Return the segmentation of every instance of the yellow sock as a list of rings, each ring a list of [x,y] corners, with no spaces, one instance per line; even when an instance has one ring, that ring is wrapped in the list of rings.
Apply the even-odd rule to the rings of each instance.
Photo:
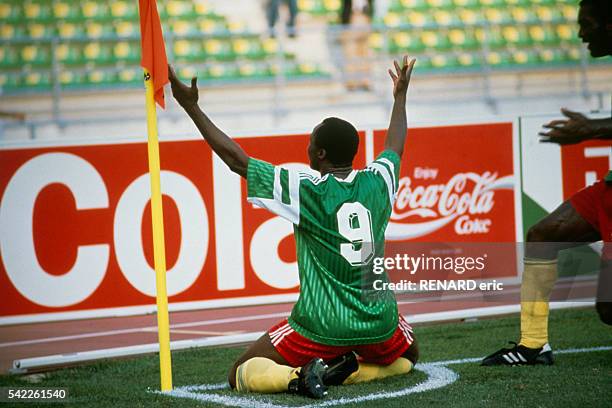
[[[352,384],[370,381],[396,375],[409,373],[413,366],[412,362],[406,358],[400,357],[391,364],[386,366],[368,363],[359,363],[359,367],[358,370],[351,374],[344,382],[344,384]]]
[[[521,335],[520,344],[530,348],[537,348],[541,347],[548,342],[548,329],[549,299],[552,288],[557,278],[557,260],[525,259],[523,276],[521,288]]]
[[[272,360],[261,357],[255,357],[246,361],[239,366],[236,371],[236,389],[240,391],[244,391],[264,393],[275,393],[287,391],[290,380],[297,378],[298,368],[278,364]]]

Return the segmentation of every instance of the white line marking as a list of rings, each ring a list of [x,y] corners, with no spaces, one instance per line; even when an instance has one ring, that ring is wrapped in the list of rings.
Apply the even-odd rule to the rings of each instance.
[[[123,329],[100,332],[86,333],[75,335],[53,337],[0,343],[0,348],[5,347],[17,346],[51,342],[66,341],[88,338],[110,336],[125,334],[153,331],[157,332],[157,326],[146,326],[146,327]],[[280,312],[278,313],[264,314],[220,319],[206,320],[169,325],[171,329],[220,324],[248,321],[287,317],[290,312]]]
[[[459,379],[459,375],[445,366],[460,364],[480,362],[483,357],[477,357],[417,364],[414,369],[426,373],[428,377],[425,381],[409,387],[390,392],[383,392],[350,398],[340,398],[298,407],[293,406],[292,408],[316,408],[358,403],[362,402],[395,398],[411,394],[429,391],[450,385]],[[215,403],[231,407],[250,408],[290,408],[285,405],[278,405],[250,397],[203,393],[198,391],[212,391],[228,389],[228,385],[224,383],[211,384],[191,385],[176,388],[169,392],[154,391],[154,392],[174,397],[190,399],[204,403]],[[555,351],[555,354],[563,354],[605,351],[612,351],[612,346],[601,346],[589,348],[574,348]]]

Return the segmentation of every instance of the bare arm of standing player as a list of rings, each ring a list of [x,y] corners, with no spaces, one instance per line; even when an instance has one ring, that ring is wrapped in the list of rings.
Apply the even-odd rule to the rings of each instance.
[[[612,118],[591,119],[579,113],[571,111],[567,109],[560,110],[567,119],[559,120],[554,120],[542,126],[549,131],[538,133],[542,137],[539,141],[549,143],[556,143],[562,145],[579,143],[583,141],[594,139],[595,140],[608,140],[612,139]]]
[[[393,150],[401,157],[404,147],[407,130],[406,103],[406,96],[409,83],[415,60],[414,58],[408,62],[408,57],[404,56],[401,68],[396,60],[394,61],[395,73],[390,68],[388,72],[393,81],[393,90],[394,102],[392,110],[390,122],[385,143],[385,149]]]
[[[193,77],[191,81],[191,86],[187,86],[178,79],[172,67],[169,64],[169,78],[173,95],[177,101],[190,117],[204,138],[213,150],[229,167],[234,172],[245,178],[247,174],[247,169],[249,157],[243,149],[233,140],[226,134],[216,126],[198,106],[198,99],[197,78]]]

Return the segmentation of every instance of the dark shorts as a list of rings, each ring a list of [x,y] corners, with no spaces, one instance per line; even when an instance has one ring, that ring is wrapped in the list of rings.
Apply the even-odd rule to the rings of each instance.
[[[414,335],[411,327],[400,314],[397,329],[389,339],[380,343],[362,345],[342,346],[334,346],[318,343],[304,337],[292,329],[286,318],[268,331],[272,344],[283,358],[293,367],[301,367],[314,358],[319,357],[327,361],[352,351],[356,352],[365,362],[383,365],[389,365],[404,354],[414,341]]]

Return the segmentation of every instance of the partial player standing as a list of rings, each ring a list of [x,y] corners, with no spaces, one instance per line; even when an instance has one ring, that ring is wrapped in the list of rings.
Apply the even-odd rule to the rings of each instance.
[[[179,81],[171,68],[170,75],[173,95],[192,119],[210,146],[232,170],[247,180],[249,201],[270,211],[293,223],[300,280],[300,295],[289,318],[279,323],[260,338],[234,363],[229,375],[229,384],[237,390],[268,393],[288,391],[317,398],[324,396],[327,386],[366,381],[409,372],[418,359],[418,350],[412,329],[398,313],[394,295],[390,290],[368,295],[367,279],[371,273],[373,259],[384,255],[384,234],[396,195],[400,163],[407,131],[406,94],[415,61],[404,58],[402,67],[394,61],[395,70],[388,70],[393,82],[394,102],[384,150],[375,161],[362,170],[355,170],[352,165],[359,141],[357,131],[349,122],[336,118],[327,118],[313,129],[308,150],[310,167],[320,173],[319,177],[275,166],[248,156],[241,147],[215,126],[198,106],[198,91],[194,77],[190,87]]]

